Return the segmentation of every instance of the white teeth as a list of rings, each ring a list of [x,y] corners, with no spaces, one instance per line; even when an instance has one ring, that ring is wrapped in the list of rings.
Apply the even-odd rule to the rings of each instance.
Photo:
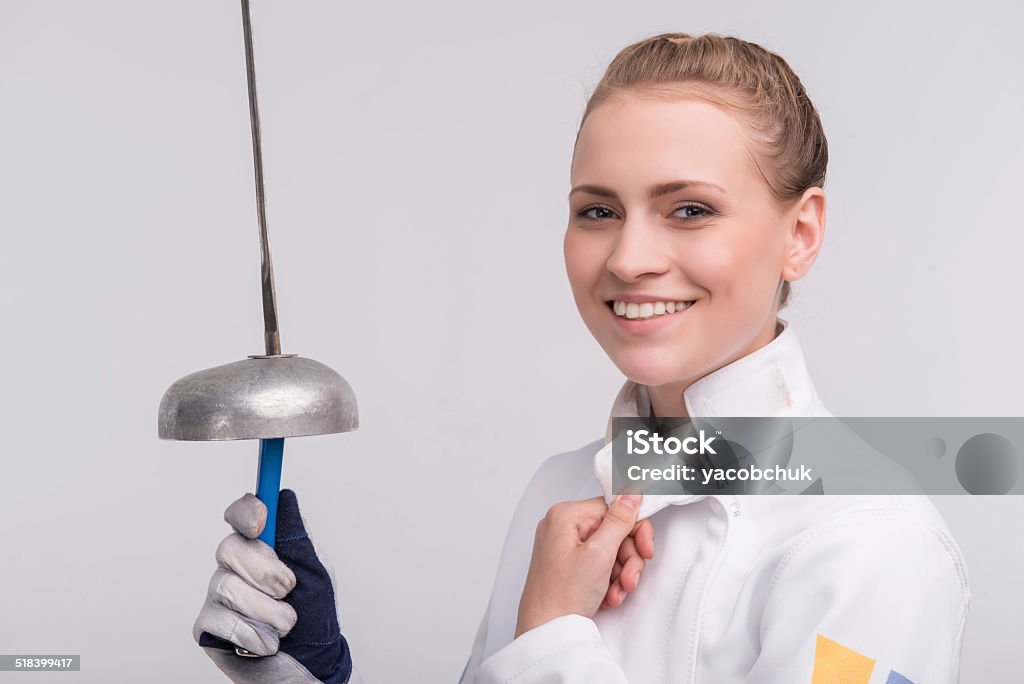
[[[615,314],[630,319],[643,319],[666,314],[670,314],[683,311],[691,306],[693,302],[648,302],[642,303],[626,302],[615,300],[612,304],[612,308]]]

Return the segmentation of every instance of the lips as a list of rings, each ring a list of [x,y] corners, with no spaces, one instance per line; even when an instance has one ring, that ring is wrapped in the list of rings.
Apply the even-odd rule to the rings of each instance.
[[[629,338],[638,339],[650,336],[656,336],[667,330],[680,326],[686,326],[688,318],[687,311],[693,306],[693,302],[683,302],[688,305],[669,313],[666,307],[665,313],[651,315],[647,317],[639,317],[639,307],[645,307],[644,313],[648,313],[646,307],[654,308],[655,304],[647,302],[640,304],[619,302],[620,309],[624,304],[627,308],[626,315],[616,314],[614,310],[615,302],[608,302],[607,308],[615,329]],[[627,318],[631,307],[636,307],[637,318]]]

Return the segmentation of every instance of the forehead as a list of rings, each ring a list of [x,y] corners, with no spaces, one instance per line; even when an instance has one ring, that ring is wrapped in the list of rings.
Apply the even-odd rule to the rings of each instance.
[[[573,183],[601,183],[621,188],[646,188],[649,184],[675,178],[691,178],[709,181],[722,186],[729,192],[742,192],[758,179],[747,152],[749,135],[743,124],[732,115],[705,101],[687,97],[665,99],[647,95],[629,94],[614,97],[595,108],[587,118],[579,134],[572,165],[571,176]]]

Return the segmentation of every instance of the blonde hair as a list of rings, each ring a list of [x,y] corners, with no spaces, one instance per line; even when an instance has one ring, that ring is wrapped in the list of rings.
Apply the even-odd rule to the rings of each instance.
[[[810,187],[824,187],[828,157],[827,140],[817,111],[807,95],[799,79],[782,57],[756,44],[734,37],[710,33],[698,36],[681,33],[662,33],[629,45],[616,55],[588,100],[580,125],[580,131],[591,111],[617,94],[641,92],[669,97],[690,96],[704,100],[738,116],[750,129],[752,145],[748,147],[748,156],[779,207],[783,207],[798,199]],[[782,281],[778,308],[787,305],[791,289],[789,281]]]

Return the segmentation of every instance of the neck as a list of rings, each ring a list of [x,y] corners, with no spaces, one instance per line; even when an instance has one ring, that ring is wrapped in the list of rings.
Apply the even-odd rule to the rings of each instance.
[[[692,383],[741,358],[748,355],[770,343],[777,335],[779,331],[779,325],[774,314],[768,323],[751,342],[740,351],[716,366],[685,380],[671,382],[656,386],[647,386],[653,414],[658,417],[676,417],[689,418],[684,399],[684,392]]]

